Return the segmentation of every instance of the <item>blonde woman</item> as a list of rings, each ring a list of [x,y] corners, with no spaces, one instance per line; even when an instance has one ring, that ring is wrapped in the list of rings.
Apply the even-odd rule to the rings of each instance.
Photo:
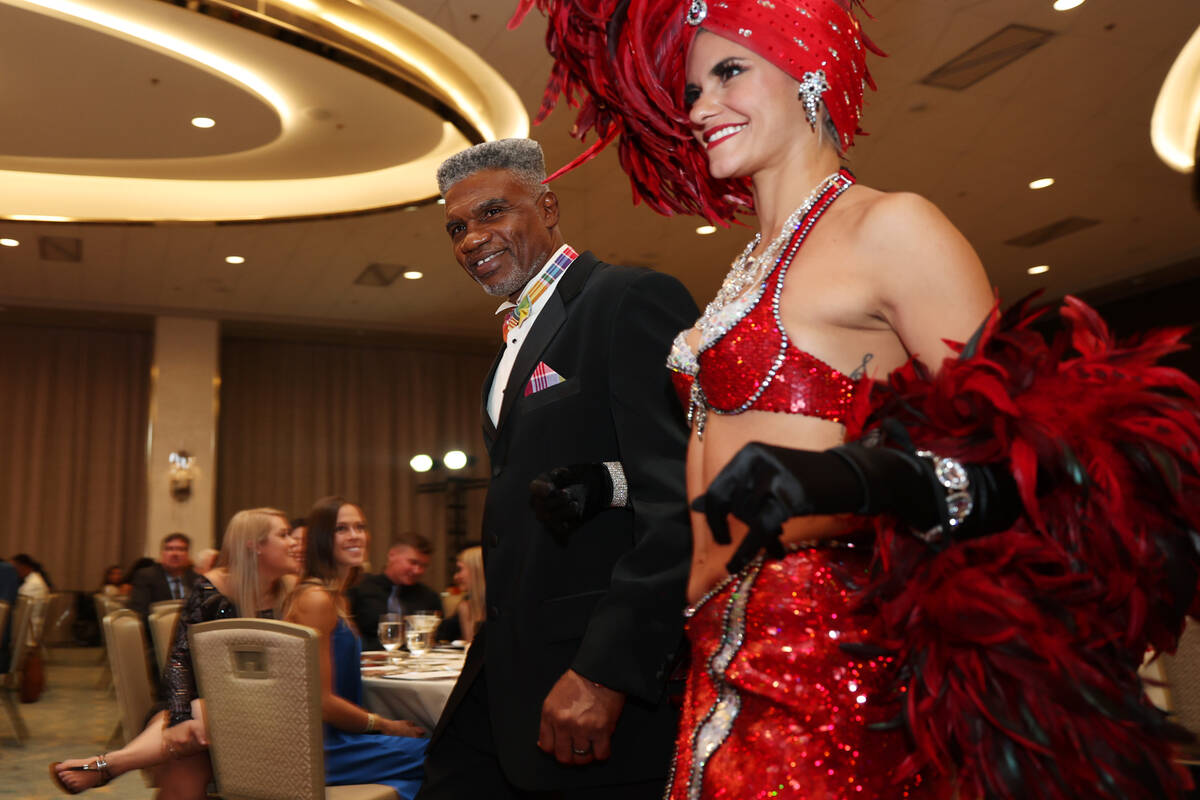
[[[419,738],[425,731],[409,722],[384,718],[362,708],[361,642],[348,617],[345,591],[361,573],[369,536],[362,510],[340,497],[326,497],[316,502],[307,522],[304,580],[297,588],[287,604],[286,619],[316,629],[320,636],[320,654],[326,778],[327,785],[377,783],[391,786],[402,799],[411,800],[418,791],[424,776],[423,763],[427,741]]]
[[[463,590],[463,596],[456,608],[454,616],[443,623],[438,632],[438,638],[446,640],[461,640],[469,643],[473,640],[477,627],[485,618],[485,596],[486,582],[482,558],[482,547],[476,546],[464,550],[458,555],[453,581]]]
[[[284,601],[294,582],[297,569],[291,527],[282,511],[266,507],[237,512],[229,522],[215,568],[197,581],[183,608],[163,678],[167,709],[153,715],[143,732],[122,749],[90,759],[74,759],[51,765],[50,776],[62,791],[72,795],[99,786],[126,772],[139,769],[156,769],[160,800],[202,800],[211,777],[211,765],[207,753],[208,739],[204,724],[202,701],[198,700],[189,647],[188,626],[225,617],[250,616],[280,618]]]

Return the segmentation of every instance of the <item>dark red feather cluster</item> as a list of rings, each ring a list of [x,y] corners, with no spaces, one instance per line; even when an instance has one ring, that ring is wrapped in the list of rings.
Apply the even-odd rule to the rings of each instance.
[[[697,29],[682,23],[685,3],[678,0],[521,0],[508,26],[515,28],[536,5],[548,18],[546,45],[555,62],[536,121],[541,122],[556,106],[560,96],[579,111],[571,134],[582,141],[593,130],[598,139],[572,162],[556,172],[552,178],[589,160],[618,137],[620,163],[632,182],[634,202],[644,202],[661,215],[694,214],[723,224],[734,219],[736,214],[753,210],[748,179],[717,181],[708,175],[707,156],[691,136],[688,120],[682,110],[686,54]]]
[[[904,770],[952,777],[961,798],[1178,798],[1189,781],[1172,763],[1167,721],[1145,698],[1136,671],[1147,651],[1173,651],[1194,598],[1200,566],[1194,533],[1200,526],[1200,387],[1177,370],[1158,365],[1159,358],[1181,347],[1182,329],[1157,331],[1132,342],[1117,342],[1092,308],[1069,296],[1061,309],[1064,331],[1048,341],[1033,325],[1038,316],[1023,302],[1006,314],[995,313],[977,336],[934,376],[918,362],[898,371],[872,391],[873,414],[861,427],[869,430],[885,418],[900,421],[916,445],[970,462],[1006,463],[1014,470],[1026,512],[1010,531],[934,549],[883,519],[878,522],[880,575],[866,597],[879,613],[878,640],[896,653],[914,751]]]

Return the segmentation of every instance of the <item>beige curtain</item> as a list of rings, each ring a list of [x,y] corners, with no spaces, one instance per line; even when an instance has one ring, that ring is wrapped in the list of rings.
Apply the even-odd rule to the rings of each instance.
[[[217,489],[217,522],[222,527],[238,509],[267,505],[282,508],[292,516],[305,516],[316,498],[337,493],[361,505],[372,531],[371,560],[375,572],[381,567],[391,537],[411,529],[433,538],[437,549],[426,583],[440,590],[449,578],[444,493],[417,493],[418,482],[434,482],[448,473],[415,474],[407,462],[418,452],[439,457],[449,449],[462,449],[477,461],[458,475],[483,477],[487,461],[480,430],[480,387],[493,359],[489,346],[473,345],[456,350],[389,346],[363,346],[229,338],[222,340]],[[478,542],[483,490],[467,491],[467,527],[470,543]]]
[[[116,562],[126,569],[142,552],[145,532],[146,434],[152,342],[150,332],[71,329],[0,324],[0,526],[0,550],[6,558],[24,551],[42,563],[58,590],[94,590],[99,588],[105,566]]]

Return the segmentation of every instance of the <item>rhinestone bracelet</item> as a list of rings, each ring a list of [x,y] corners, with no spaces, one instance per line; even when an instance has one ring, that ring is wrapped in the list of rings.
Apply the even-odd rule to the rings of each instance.
[[[917,450],[916,456],[927,460],[933,465],[935,477],[945,493],[944,500],[946,507],[948,525],[951,533],[962,525],[973,509],[973,501],[970,491],[970,480],[965,468],[958,460],[944,456],[939,456],[928,450]],[[940,523],[924,531],[914,531],[914,535],[929,545],[939,541],[947,534]]]

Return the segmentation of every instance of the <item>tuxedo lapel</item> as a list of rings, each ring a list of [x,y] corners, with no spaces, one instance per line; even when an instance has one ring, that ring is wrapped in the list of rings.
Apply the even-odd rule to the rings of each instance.
[[[546,300],[546,304],[540,311],[513,364],[505,390],[497,426],[498,430],[503,427],[506,418],[517,398],[523,395],[524,387],[545,350],[566,319],[565,307],[559,293],[555,292]]]

